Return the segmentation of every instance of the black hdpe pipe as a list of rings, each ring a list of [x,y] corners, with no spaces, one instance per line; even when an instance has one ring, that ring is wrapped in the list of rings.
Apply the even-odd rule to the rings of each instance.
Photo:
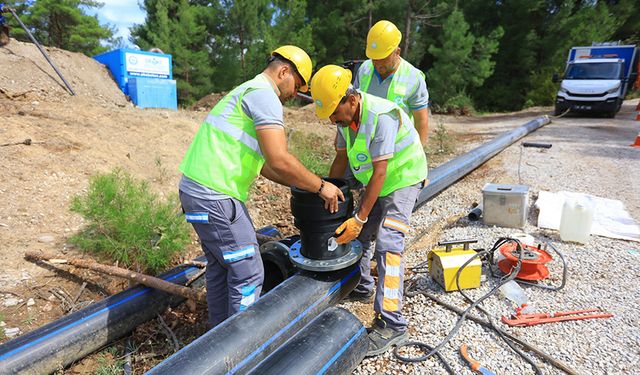
[[[483,204],[481,203],[471,210],[468,215],[468,219],[471,221],[477,221],[482,217],[483,209]]]
[[[17,338],[0,345],[0,374],[20,373],[26,371],[30,373],[51,373],[123,337],[139,325],[156,317],[157,313],[163,311],[169,306],[175,306],[184,301],[184,298],[143,286],[136,286],[91,305],[72,314],[68,315]],[[282,249],[261,249],[265,269],[271,267],[275,271],[265,276],[265,284],[274,285],[289,277],[294,271],[289,259],[283,258]],[[164,280],[183,285],[198,274],[201,268],[192,266],[179,266],[159,276]],[[275,237],[281,235],[276,228],[270,226],[258,229],[256,233]],[[202,277],[191,284],[195,287],[201,287],[204,282]],[[206,263],[205,256],[194,259]],[[283,239],[284,244],[291,239]]]
[[[417,201],[414,207],[414,212],[418,209],[425,203],[464,176],[481,165],[501,151],[521,138],[547,124],[551,122],[548,116],[542,116],[523,125],[513,130],[504,133],[494,139],[459,157],[449,161],[442,165],[429,171],[428,179],[429,183],[420,193]]]
[[[341,190],[346,200],[339,202],[337,212],[331,213],[324,208],[324,201],[318,198],[317,194],[308,192],[295,187],[291,187],[291,196],[290,203],[295,227],[300,230],[301,254],[309,259],[322,260],[336,259],[346,254],[350,248],[344,245],[337,245],[334,249],[328,246],[329,240],[335,236],[335,230],[345,221],[352,216],[353,206],[353,198],[347,182],[343,179],[331,178],[324,179],[333,184]]]
[[[365,356],[368,349],[369,341],[366,330],[358,318],[343,308],[332,307],[328,309],[302,329],[286,343],[251,370],[248,374],[255,375],[288,375],[311,374],[351,374]]]
[[[246,310],[236,314],[203,335],[148,372],[148,374],[226,374],[246,373],[277,349],[322,312],[339,301],[353,289],[359,280],[359,267],[353,266],[346,269],[329,273],[316,273],[305,271],[300,271],[260,298]]]
[[[294,274],[296,270],[289,258],[288,251],[291,246],[301,238],[298,236],[293,236],[275,241],[270,241],[260,246],[261,257],[263,262],[264,272],[264,279],[262,289],[262,294],[265,294]]]
[[[51,373],[124,336],[141,324],[154,318],[158,312],[182,302],[184,298],[144,286],[136,286],[98,302],[5,343],[0,346],[0,374],[29,373],[40,374]],[[183,285],[197,274],[201,268],[191,266],[180,266],[160,276],[164,280]],[[204,256],[197,261],[206,261]]]

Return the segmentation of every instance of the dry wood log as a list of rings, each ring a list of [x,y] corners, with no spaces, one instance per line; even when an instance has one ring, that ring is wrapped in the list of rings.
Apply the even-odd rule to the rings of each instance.
[[[206,301],[204,291],[198,291],[151,276],[125,269],[113,266],[104,265],[91,260],[71,258],[66,257],[63,259],[57,255],[40,252],[29,251],[25,253],[25,259],[30,260],[52,260],[56,263],[66,263],[77,267],[89,269],[102,273],[130,280],[144,285],[189,299],[193,299],[199,301]]]

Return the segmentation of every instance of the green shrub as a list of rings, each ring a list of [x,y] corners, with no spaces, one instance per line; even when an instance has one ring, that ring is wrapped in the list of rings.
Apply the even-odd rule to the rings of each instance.
[[[451,114],[458,115],[470,115],[475,111],[473,101],[468,95],[464,93],[460,93],[446,100],[445,104],[434,104],[433,107],[434,112],[439,113]]]
[[[177,195],[172,195],[165,201],[161,201],[160,197],[150,191],[146,182],[136,180],[119,168],[110,173],[92,176],[88,191],[85,195],[75,197],[72,202],[71,210],[80,214],[89,222],[88,226],[80,233],[71,238],[71,242],[86,251],[97,253],[121,264],[155,274],[168,266],[173,256],[182,252],[189,241],[189,228],[179,210]]]

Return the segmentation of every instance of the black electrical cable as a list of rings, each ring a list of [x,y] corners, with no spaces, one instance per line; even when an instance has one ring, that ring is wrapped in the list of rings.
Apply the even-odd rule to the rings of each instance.
[[[485,309],[478,305],[476,308],[486,316],[491,327],[498,335],[514,352],[520,356],[533,367],[534,370],[537,375],[542,375],[542,372],[535,362],[521,350],[515,346],[511,340],[502,333],[502,330],[498,329],[494,322],[494,317]],[[473,304],[475,301],[465,294],[460,287],[459,280],[462,270],[472,261],[477,257],[487,254],[487,250],[476,254],[458,269],[456,276],[456,284],[458,291],[468,302]],[[521,264],[522,259],[524,252],[524,246],[517,240],[509,238],[500,238],[490,251],[493,252],[497,246],[498,247],[509,242],[515,242],[519,253],[518,264]],[[510,281],[509,279],[499,285],[499,287]],[[513,275],[517,275],[517,272],[512,273]]]
[[[512,272],[504,281],[500,283],[487,293],[472,303],[469,307],[465,309],[456,323],[447,336],[434,348],[429,351],[426,355],[415,357],[406,357],[399,354],[399,350],[404,347],[413,346],[421,346],[426,347],[426,344],[415,341],[409,341],[397,346],[394,350],[394,355],[398,360],[411,363],[425,361],[436,353],[456,335],[465,319],[467,314],[479,304],[486,299],[495,294],[499,287],[511,280],[515,278],[520,269],[521,265],[522,247],[519,241],[512,239],[508,240],[517,241],[518,246],[521,250],[520,258],[517,264],[514,268],[516,272]],[[473,258],[464,263],[465,267]],[[496,243],[500,242],[503,238],[500,238]]]
[[[495,325],[492,315],[478,304],[494,294],[503,285],[510,281],[514,280],[521,269],[524,252],[524,247],[521,242],[515,239],[506,237],[502,237],[497,240],[491,250],[487,251],[480,251],[465,262],[458,270],[456,274],[456,286],[463,297],[471,304],[467,309],[463,311],[455,326],[445,338],[434,348],[421,342],[415,341],[408,341],[396,347],[394,351],[394,355],[398,360],[406,362],[418,362],[423,361],[436,354],[448,372],[452,373],[449,365],[439,353],[439,349],[452,339],[458,331],[465,319],[469,311],[474,307],[485,314],[492,330],[498,334],[510,348],[519,355],[532,366],[537,375],[542,375],[541,371],[534,361],[521,350],[514,345],[510,338],[506,337],[501,329]],[[461,273],[468,264],[478,257],[487,256],[488,260],[488,267],[492,276],[497,278],[492,267],[494,259],[494,254],[497,249],[510,242],[515,242],[519,254],[517,263],[508,275],[500,277],[500,281],[497,286],[477,300],[475,301],[465,294],[460,287],[459,280]],[[517,281],[520,283],[554,291],[560,290],[565,286],[566,282],[567,271],[566,262],[563,256],[551,243],[548,244],[561,259],[563,266],[563,274],[561,285],[556,287],[531,283],[524,281]],[[429,351],[426,355],[412,358],[403,356],[399,354],[399,349],[409,346],[415,346]],[[429,261],[425,261],[411,268],[415,273],[424,273]],[[416,294],[410,290],[411,284],[406,291],[407,296],[412,296]],[[539,244],[538,248],[542,248]]]
[[[566,284],[567,276],[568,271],[566,261],[562,253],[557,250],[551,243],[545,243],[550,246],[553,250],[560,258],[562,262],[563,266],[561,285],[557,286],[552,286],[529,282],[521,280],[516,280],[517,284],[522,284],[548,290],[555,291],[561,290]],[[502,278],[503,276],[498,275],[496,270],[495,273],[493,267],[494,261],[494,252],[507,242],[501,241],[505,238],[500,238],[494,245],[490,251],[488,255],[489,270],[493,278]],[[513,269],[509,274],[514,274]],[[538,249],[541,249],[541,245],[538,245]],[[519,272],[515,272],[516,275]]]

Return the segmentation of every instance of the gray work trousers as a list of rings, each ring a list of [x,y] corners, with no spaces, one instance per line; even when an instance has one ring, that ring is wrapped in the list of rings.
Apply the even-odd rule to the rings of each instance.
[[[370,263],[373,241],[375,241],[375,258],[377,263],[378,283],[375,296],[374,307],[377,316],[386,322],[387,326],[397,331],[406,331],[407,323],[401,312],[402,307],[404,274],[405,261],[403,255],[405,235],[410,231],[410,216],[423,183],[419,183],[414,185],[396,190],[388,196],[378,198],[358,238],[363,246],[363,255],[360,261],[361,280],[355,290],[361,293],[366,293],[373,290],[375,283],[371,273]]]
[[[254,227],[244,204],[235,198],[230,198],[219,200],[207,200],[196,198],[180,191],[180,199],[186,220],[192,224],[200,240],[202,249],[207,259],[206,280],[208,315],[208,327],[212,328],[237,312],[245,309],[253,303],[260,295],[264,278],[264,271]]]

